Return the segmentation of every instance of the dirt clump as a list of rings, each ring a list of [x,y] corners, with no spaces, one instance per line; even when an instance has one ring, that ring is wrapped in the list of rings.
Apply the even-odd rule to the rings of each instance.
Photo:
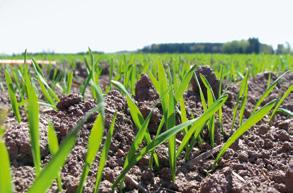
[[[4,135],[4,139],[7,147],[12,164],[17,165],[27,165],[25,164],[32,165],[33,163],[33,159],[32,154],[30,137],[28,125],[27,123],[23,123],[19,124],[14,124],[9,126],[6,130]],[[48,153],[47,142],[47,131],[46,126],[41,123],[39,127],[40,131],[40,142],[41,158],[45,157]]]
[[[202,74],[207,80],[211,86],[215,96],[217,97],[218,96],[219,86],[219,81],[216,76],[212,68],[211,68],[207,66],[201,66],[195,72],[200,86],[202,90],[204,95],[205,95],[205,98],[207,98],[207,90],[205,86],[200,77],[200,74]],[[199,88],[197,83],[194,77],[193,77],[191,81],[192,87],[195,94],[196,92],[199,96]]]
[[[203,180],[200,185],[200,193],[209,193],[228,192],[235,193],[240,192],[242,187],[241,183],[239,183],[239,180],[232,175],[232,171],[231,168],[227,167],[222,169],[224,170],[220,173],[217,172],[209,177]]]
[[[151,80],[149,78],[145,73],[144,75],[142,75],[140,79],[137,81],[135,89],[135,99],[138,101],[142,101],[149,100],[147,101],[158,99],[159,97],[159,96],[152,84]]]
[[[58,102],[57,107],[59,110],[67,110],[69,107],[74,105],[80,103],[82,99],[80,98],[82,97],[76,94],[71,94],[65,97],[62,97],[60,100],[60,102]]]
[[[94,107],[95,107],[95,103],[93,100],[83,101],[81,97],[79,95],[75,94],[70,94],[70,95],[62,97],[57,105],[58,111],[53,111],[49,112],[49,116],[50,114],[55,129],[60,140],[63,139],[74,126],[79,119],[87,112]],[[94,116],[93,118],[92,123],[94,120]]]

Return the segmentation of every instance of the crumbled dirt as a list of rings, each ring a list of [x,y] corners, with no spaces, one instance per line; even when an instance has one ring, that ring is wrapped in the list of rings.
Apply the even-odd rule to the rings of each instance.
[[[196,99],[196,96],[192,95],[190,96],[186,96],[186,94],[184,98],[185,100],[185,104],[187,115],[187,116],[190,120],[192,118],[199,117],[203,112],[203,110],[201,102]]]
[[[192,193],[198,192],[202,193],[211,192],[217,193],[224,192],[292,192],[293,162],[293,134],[292,119],[284,115],[277,114],[272,122],[266,117],[242,136],[227,152],[214,171],[210,170],[218,151],[214,151],[203,158],[198,160],[198,156],[212,149],[206,142],[194,148],[188,162],[180,158],[177,163],[177,174],[174,182],[170,181],[171,176],[169,165],[167,144],[160,145],[156,150],[161,167],[150,171],[148,164],[150,159],[149,155],[145,156],[136,166],[132,168],[128,175],[148,192],[177,192]],[[115,129],[109,153],[100,188],[100,192],[110,192],[112,183],[119,174],[123,167],[124,160],[137,131],[131,118],[125,98],[117,90],[112,90],[105,97],[105,135],[106,135],[115,112],[117,112],[117,119],[115,123]],[[44,166],[51,158],[47,146],[47,122],[52,121],[61,142],[70,130],[83,115],[97,104],[91,99],[83,99],[74,93],[70,95],[62,97],[57,106],[59,110],[41,111],[40,122],[42,162]],[[34,176],[30,147],[28,127],[26,122],[19,124],[13,122],[7,129],[4,137],[11,159],[15,192],[25,192],[33,180]],[[61,172],[64,191],[68,193],[76,191],[84,162],[88,138],[96,114],[83,126],[76,144],[69,156]],[[156,133],[156,129],[162,117],[161,109],[157,93],[148,77],[143,75],[137,83],[135,93],[135,99],[142,113],[146,117],[153,110],[153,114],[150,124],[149,129],[152,136]],[[266,87],[269,77],[267,72],[259,75],[249,81],[249,98],[244,119],[248,118],[254,106]],[[231,135],[232,109],[236,101],[237,93],[239,88],[238,83],[225,83],[224,87],[230,97],[223,108],[223,125],[226,134]],[[188,118],[199,117],[203,111],[193,82],[193,91],[188,91],[184,96]],[[269,97],[268,101],[282,95],[293,82],[293,73],[288,73]],[[100,155],[98,153],[91,169],[84,192],[93,192],[98,164]],[[218,84],[212,71],[202,66],[199,71],[206,77],[213,87]],[[125,183],[124,192],[140,192],[135,184],[128,179]],[[216,146],[220,145],[227,139],[217,130]],[[282,107],[292,109],[292,93],[285,101]],[[55,182],[48,192],[53,192],[57,189]],[[274,74],[270,74],[271,82],[278,77]],[[204,133],[201,137],[206,141]],[[219,130],[218,122],[215,128]]]
[[[93,100],[86,101],[82,101],[82,98],[76,94],[71,94],[60,99],[60,101],[57,105],[58,110],[60,111],[52,111],[48,114],[52,117],[52,121],[55,129],[60,140],[64,138],[68,133],[71,128],[73,128],[77,121],[88,111],[95,106],[95,104]]]
[[[29,166],[23,166],[19,167],[12,167],[13,180],[14,184],[14,190],[17,192],[25,192],[32,183],[34,179],[34,171],[33,167]]]
[[[76,94],[71,94],[71,95],[61,98],[59,103],[57,104],[57,108],[60,110],[66,110],[71,106],[72,106],[81,102],[81,97]]]
[[[8,93],[4,92],[1,92],[0,99],[0,103],[1,105],[5,105],[9,104],[9,102]]]

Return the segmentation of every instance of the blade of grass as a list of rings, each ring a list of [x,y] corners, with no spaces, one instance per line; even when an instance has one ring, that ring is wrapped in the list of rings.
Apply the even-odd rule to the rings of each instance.
[[[132,66],[131,76],[130,80],[131,88],[131,93],[134,94],[135,92],[135,86],[137,78],[136,77],[137,71],[135,62]]]
[[[200,73],[200,77],[203,83],[206,88],[207,92],[208,103],[208,107],[209,107],[214,103],[215,97],[211,86],[206,78],[201,74]],[[214,147],[215,131],[215,117],[214,115],[210,118],[208,127],[209,131],[210,141],[212,147]]]
[[[4,127],[0,126],[0,138],[2,138],[5,133],[5,131]]]
[[[173,127],[174,127],[175,123],[175,105],[174,92],[173,94],[174,89],[172,86],[172,77],[171,72],[169,67],[167,70],[167,74],[164,67],[162,63],[160,61],[158,64],[158,78],[159,86],[160,90],[159,91],[160,99],[162,106],[164,118],[165,118],[165,122],[166,130],[168,130]],[[176,136],[171,136],[173,137],[170,137],[168,142],[169,146],[168,145],[169,162],[171,170],[171,178],[174,182],[175,178],[176,170]],[[185,87],[182,91],[179,88],[178,96],[183,94]],[[168,76],[170,81],[168,84],[168,80],[167,78]],[[188,85],[186,80],[184,83]],[[183,87],[185,86],[187,85],[183,85]]]
[[[200,95],[201,101],[204,111],[206,111],[207,107],[207,105],[203,92],[198,80],[196,73],[194,71],[194,76],[195,80],[200,92]]]
[[[38,77],[37,79],[40,86],[40,88],[44,96],[48,102],[52,106],[53,106],[55,110],[56,108],[56,104],[53,98],[52,98],[47,90],[47,89],[40,79]]]
[[[57,152],[59,148],[59,145],[57,135],[54,128],[52,123],[49,123],[48,128],[48,142],[49,150],[51,154],[51,155],[55,155]],[[62,181],[60,173],[59,173],[56,180],[57,181],[58,191],[61,192],[62,192]]]
[[[126,168],[123,169],[120,173],[116,180],[113,184],[112,188],[114,189],[120,182],[125,176],[128,171],[144,156],[148,153],[152,151],[156,147],[161,144],[168,140],[170,137],[177,133],[182,129],[190,125],[195,122],[195,120],[191,120],[189,121],[184,123],[176,126],[162,133],[148,145],[141,150],[139,152],[135,157],[135,158],[129,161],[129,163]]]
[[[160,89],[159,83],[152,73],[151,70],[148,74],[151,81],[156,91],[159,93]]]
[[[201,143],[202,145],[202,140],[199,135],[198,137],[192,136],[189,144],[187,144],[185,156],[184,154],[184,157],[187,162],[190,159],[190,155],[193,150],[194,145],[197,143],[200,145]],[[198,130],[202,130],[204,126],[203,124],[201,128],[198,128]],[[179,157],[179,154],[178,155]]]
[[[241,121],[242,121],[243,114],[245,109],[244,109],[246,105],[247,96],[248,92],[248,72],[247,72],[244,78],[241,83],[240,89],[238,95],[236,104],[233,109],[233,116],[232,121],[231,132],[234,128],[234,127],[236,120],[238,109],[240,104],[242,111],[241,109],[242,116],[240,113]],[[240,117],[239,120],[239,124],[241,124],[240,121]]]
[[[117,113],[115,112],[109,129],[108,132],[104,146],[102,151],[100,160],[99,161],[99,166],[98,168],[96,180],[94,193],[97,193],[99,189],[99,185],[101,181],[104,168],[108,154],[111,142],[112,137],[114,132],[115,127],[115,123],[117,115]]]
[[[57,152],[52,158],[46,166],[36,178],[31,187],[29,188],[28,193],[35,193],[46,192],[58,174],[65,163],[67,157],[72,150],[72,149],[76,142],[76,140],[79,134],[79,132],[88,119],[94,114],[101,109],[101,105],[99,103],[97,106],[86,113],[77,123],[71,130],[69,134],[65,137],[59,148]]]
[[[179,101],[180,97],[184,94],[185,90],[188,88],[189,84],[190,81],[193,75],[194,71],[196,67],[195,65],[190,68],[190,69],[184,77],[180,84],[177,88],[175,92],[175,97],[176,101]]]
[[[248,98],[248,85],[246,80],[246,82],[245,89],[242,97],[240,110],[239,113],[239,125],[241,125],[243,121],[243,117],[247,102]]]
[[[161,135],[161,131],[165,123],[165,121],[164,116],[163,116],[158,127],[155,137],[156,139],[159,135],[160,133]],[[149,163],[149,167],[152,168],[153,164],[153,159],[155,154],[155,150],[152,150],[151,153],[151,155]]]
[[[89,84],[91,79],[92,79],[93,73],[93,71],[90,71],[87,77],[83,83],[80,88],[80,92],[83,97],[84,97],[86,89]]]
[[[39,109],[38,98],[36,94],[35,90],[29,78],[27,78],[26,81],[26,87],[29,92],[27,93],[28,95],[27,113],[29,126],[29,130],[32,148],[32,152],[35,169],[36,176],[38,176],[41,170],[41,164],[40,147],[40,143],[39,124]]]
[[[180,108],[180,112],[181,122],[183,123],[189,120],[188,119],[187,117],[185,104],[183,96],[181,96],[179,100]],[[187,127],[185,130],[185,134],[187,131]]]
[[[1,138],[0,141],[0,155],[1,159],[0,160],[1,169],[0,176],[0,192],[3,193],[12,193],[13,191],[12,184],[12,180],[10,166],[10,162],[8,153],[7,149],[5,145],[5,143]]]
[[[91,86],[94,90],[96,98],[96,102],[98,105],[99,103],[101,107],[99,112],[102,114],[103,119],[105,118],[104,103],[104,99],[102,90],[98,84],[96,84],[91,80],[90,84]]]
[[[216,157],[214,165],[219,161],[229,147],[238,139],[247,131],[253,126],[257,123],[266,115],[267,115],[274,106],[276,102],[276,100],[273,100],[260,109],[249,117],[249,119],[244,122],[233,134],[227,141],[223,146],[221,150]]]
[[[283,78],[288,71],[285,72],[281,75],[274,81],[271,84],[265,91],[263,95],[260,98],[256,104],[252,112],[252,114],[255,112],[262,103],[273,90],[277,85],[279,81]]]
[[[224,104],[228,97],[227,95],[223,95],[219,97],[219,99],[214,102],[204,113],[196,123],[197,124],[193,124],[183,138],[181,143],[177,151],[177,156],[176,154],[177,158],[185,148],[192,136],[193,136],[193,134],[196,139],[203,128],[203,126],[217,110]]]
[[[175,180],[176,170],[176,135],[173,136],[169,138],[169,160],[171,171],[171,176],[173,181]],[[174,91],[171,89],[169,93],[169,105],[167,115],[166,127],[167,129],[171,128],[175,126],[175,103],[172,91]]]
[[[225,101],[227,99],[227,95],[226,97],[219,98],[219,100],[204,113],[199,118],[190,120],[186,122],[173,127],[169,129],[162,133],[149,144],[145,147],[141,149],[135,157],[134,159],[130,160],[128,166],[124,169],[122,170],[120,174],[117,178],[112,187],[114,191],[114,189],[120,182],[124,177],[129,170],[142,158],[148,153],[152,151],[154,149],[159,145],[163,143],[182,130],[187,127],[194,124],[195,125],[201,125],[202,123],[207,121],[212,114],[214,114]]]
[[[287,116],[292,117],[293,117],[293,112],[287,109],[282,108],[278,108],[276,113],[280,113]]]
[[[281,105],[285,99],[286,98],[290,95],[289,94],[293,92],[293,85],[291,85],[282,96],[281,98],[276,105],[270,117],[270,121],[273,119],[276,113]]]
[[[166,108],[167,108],[169,103],[168,96],[167,92],[169,87],[168,86],[168,82],[165,71],[163,64],[160,61],[158,64],[158,72],[159,88],[160,88],[159,93],[161,100],[163,111],[164,112],[166,112]],[[165,118],[167,121],[166,117]]]
[[[120,82],[112,80],[112,84],[119,89],[122,93],[126,95],[126,99],[128,106],[129,107],[131,116],[135,124],[139,131],[141,129],[144,121],[144,118],[139,109],[132,98],[130,94],[126,89]],[[145,138],[148,144],[149,143],[152,141],[148,129],[145,133]],[[159,165],[158,158],[156,153],[154,153],[154,157],[155,163],[158,168]]]
[[[66,93],[69,94],[71,93],[71,90],[73,78],[73,72],[69,72],[68,71],[66,80],[67,86],[66,84],[67,88]]]
[[[38,78],[46,88],[48,91],[48,92],[50,95],[55,101],[55,102],[59,102],[59,98],[57,94],[54,92],[45,79],[40,69],[37,68],[39,68],[37,63],[33,58],[32,60],[32,64],[34,68],[36,74]]]
[[[143,124],[141,129],[139,130],[134,139],[131,146],[126,158],[124,164],[123,168],[126,168],[129,162],[129,160],[132,160],[135,155],[135,152],[138,150],[139,146],[142,142],[144,137],[149,124],[149,122],[152,116],[152,112],[150,112],[148,116],[145,120]]]
[[[78,193],[82,193],[84,184],[85,184],[86,179],[91,166],[95,158],[101,144],[104,131],[104,125],[103,118],[101,114],[99,114],[96,119],[93,125],[88,141],[87,152],[85,162],[80,180],[80,182],[77,191]]]
[[[218,115],[219,113],[219,122],[221,130],[222,135],[225,136],[225,132],[223,126],[223,111],[222,106],[219,110]],[[223,65],[220,65],[220,81],[219,88],[218,97],[222,95],[223,83]]]
[[[19,124],[21,121],[21,116],[19,111],[19,107],[16,96],[16,92],[13,88],[13,84],[8,70],[7,68],[5,71],[5,77],[6,83],[8,90],[9,97],[12,107],[12,109],[16,118]]]

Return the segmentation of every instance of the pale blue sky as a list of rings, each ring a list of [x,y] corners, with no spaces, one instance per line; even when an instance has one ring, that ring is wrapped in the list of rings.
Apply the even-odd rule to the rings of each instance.
[[[94,50],[110,52],[122,50],[134,50],[153,43],[184,42],[220,42],[251,37],[259,37],[261,42],[271,44],[275,46],[280,43],[290,42],[293,46],[293,1],[289,0],[176,0],[107,0],[103,1],[97,0],[0,0],[0,53],[18,53],[24,51],[26,47],[30,52],[44,51],[69,52],[85,51],[89,45]]]

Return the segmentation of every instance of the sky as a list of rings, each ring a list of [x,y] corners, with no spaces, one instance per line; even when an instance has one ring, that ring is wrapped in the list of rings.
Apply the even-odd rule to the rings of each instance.
[[[293,46],[293,0],[287,0],[171,0],[47,0],[0,0],[0,53],[22,53],[26,48],[30,52],[52,51],[64,53],[86,51],[88,47],[95,51],[113,52],[124,50],[135,50],[154,43],[208,42],[224,42],[252,37],[258,37],[260,41],[275,46],[279,43],[289,42]]]

